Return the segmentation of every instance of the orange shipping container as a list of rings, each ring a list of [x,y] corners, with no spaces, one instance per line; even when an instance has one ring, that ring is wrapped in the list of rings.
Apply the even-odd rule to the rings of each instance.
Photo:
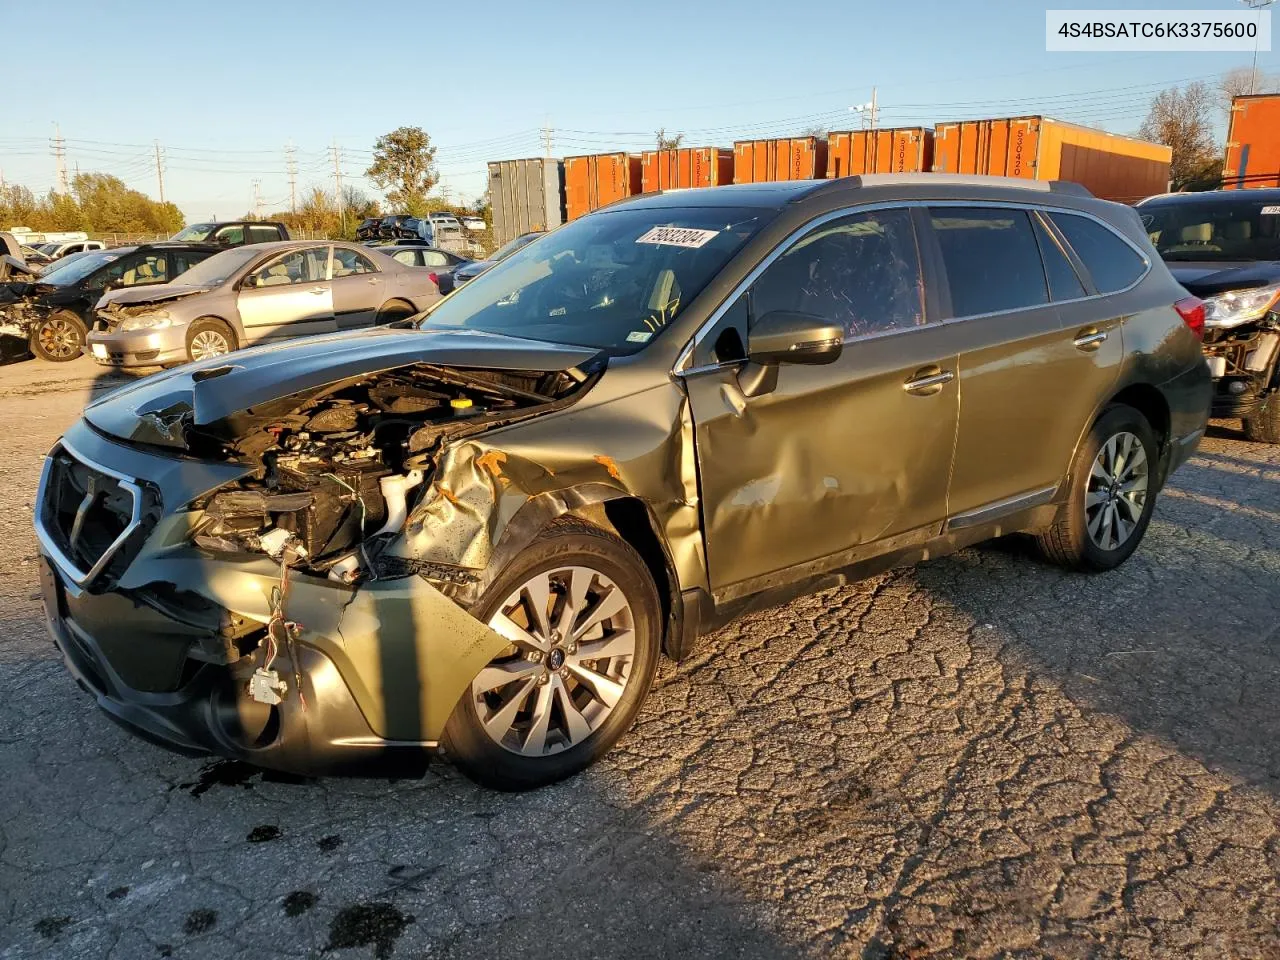
[[[863,130],[828,134],[828,154],[826,177],[833,178],[874,173],[910,173],[930,171],[933,161],[934,135],[932,130],[925,128],[891,128],[871,131]]]
[[[827,166],[827,140],[812,136],[808,137],[742,141],[736,142],[734,149],[734,183],[741,183],[822,178],[825,174]]]
[[[1280,187],[1280,94],[1240,96],[1233,98],[1227,140],[1226,161],[1223,173],[1225,189]]]
[[[1063,180],[1081,183],[1096,196],[1129,204],[1168,189],[1171,152],[1169,147],[1038,116],[956,122],[936,125],[935,134],[933,172],[985,174],[1043,180]]]
[[[622,153],[603,154],[569,157],[565,159],[565,195],[567,220],[573,220],[605,205],[639,193],[641,185],[641,160],[639,156]]]
[[[645,151],[642,156],[642,191],[647,193],[670,189],[714,186],[734,183],[734,156],[731,150],[712,147],[703,147]]]

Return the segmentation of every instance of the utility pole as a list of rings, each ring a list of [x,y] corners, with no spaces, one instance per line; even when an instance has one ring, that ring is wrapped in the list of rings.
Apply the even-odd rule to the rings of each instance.
[[[877,129],[878,121],[878,101],[877,88],[873,86],[872,99],[867,103],[850,106],[848,111],[860,114],[864,127],[868,127],[873,131]]]
[[[165,193],[162,156],[161,149],[157,139],[155,142],[155,159],[159,193],[159,199],[161,204],[165,204]]]
[[[346,218],[345,199],[343,194],[341,160],[341,152],[335,138],[331,149],[334,165],[336,195],[340,216],[342,233],[346,234]]]
[[[296,187],[297,165],[295,157],[295,148],[291,141],[285,146],[286,162],[286,168],[289,180],[290,194],[290,205],[291,213],[296,215]]]
[[[545,153],[545,157],[549,159],[552,157],[553,143],[553,136],[554,132],[548,117],[547,120],[541,131],[541,138],[543,142]]]
[[[65,140],[60,133],[60,126],[55,122],[55,135],[52,142],[55,161],[56,178],[61,193],[66,194],[70,192],[66,164]]]
[[[1255,46],[1253,54],[1250,82],[1250,96],[1256,92],[1258,40],[1262,31],[1259,29],[1258,34],[1255,38]],[[1240,0],[1249,8],[1256,11],[1260,11],[1274,4],[1275,0]],[[1258,20],[1262,19],[1259,14]]]
[[[254,215],[256,219],[262,220],[262,202],[260,189],[261,183],[261,179],[255,178],[252,181]]]

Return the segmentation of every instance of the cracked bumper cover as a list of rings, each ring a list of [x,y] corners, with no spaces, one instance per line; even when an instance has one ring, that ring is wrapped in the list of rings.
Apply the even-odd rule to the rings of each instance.
[[[302,628],[291,649],[280,649],[274,668],[289,687],[283,701],[273,708],[249,698],[246,681],[261,661],[260,649],[226,666],[189,654],[210,631],[143,600],[154,587],[191,594],[255,624],[268,622],[272,589],[279,584],[280,566],[266,557],[214,557],[186,544],[171,514],[159,525],[113,589],[100,593],[81,587],[42,541],[40,571],[47,623],[71,673],[109,716],[150,741],[190,754],[211,753],[310,776],[420,767],[441,737],[446,720],[478,671],[508,642],[420,577],[366,583],[358,589],[291,571],[287,616]],[[67,435],[77,451],[99,463],[149,478],[178,499],[209,481],[197,468],[167,460],[164,470],[146,472],[147,460],[162,459],[108,442],[79,426]]]

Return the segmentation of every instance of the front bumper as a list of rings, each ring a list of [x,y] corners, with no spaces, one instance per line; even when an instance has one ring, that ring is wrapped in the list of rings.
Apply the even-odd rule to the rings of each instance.
[[[119,367],[153,366],[162,364],[184,362],[188,359],[186,345],[186,325],[153,330],[104,332],[94,329],[86,337],[85,353],[93,358],[100,365]]]
[[[281,648],[272,667],[288,686],[282,703],[267,706],[248,696],[248,679],[264,658],[257,641],[270,617],[270,597],[280,578],[279,565],[262,555],[213,555],[185,543],[186,518],[168,507],[123,573],[86,576],[54,542],[43,495],[36,510],[42,592],[49,629],[72,675],[111,718],[147,740],[186,754],[215,754],[304,775],[411,772],[422,767],[442,735],[447,719],[477,673],[508,643],[421,578],[373,582],[356,589],[292,571],[285,616],[302,627],[296,641]],[[79,461],[137,479],[137,486],[158,489],[163,505],[185,504],[209,476],[192,485],[193,466],[101,439],[80,422],[60,444]],[[249,627],[239,645],[227,642],[217,624],[236,617]],[[192,612],[199,608],[214,612],[213,622]]]

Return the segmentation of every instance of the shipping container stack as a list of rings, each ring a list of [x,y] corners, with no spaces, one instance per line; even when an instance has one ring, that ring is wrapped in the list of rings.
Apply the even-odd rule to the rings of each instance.
[[[565,159],[565,203],[567,219],[571,221],[603,206],[639,193],[641,188],[641,156],[621,152],[569,157]]]
[[[826,177],[833,178],[865,174],[929,172],[933,163],[934,133],[930,128],[914,127],[828,133]]]
[[[714,147],[690,147],[647,151],[642,156],[642,191],[647,193],[673,189],[683,189],[730,184],[734,182],[734,156],[731,150]]]

